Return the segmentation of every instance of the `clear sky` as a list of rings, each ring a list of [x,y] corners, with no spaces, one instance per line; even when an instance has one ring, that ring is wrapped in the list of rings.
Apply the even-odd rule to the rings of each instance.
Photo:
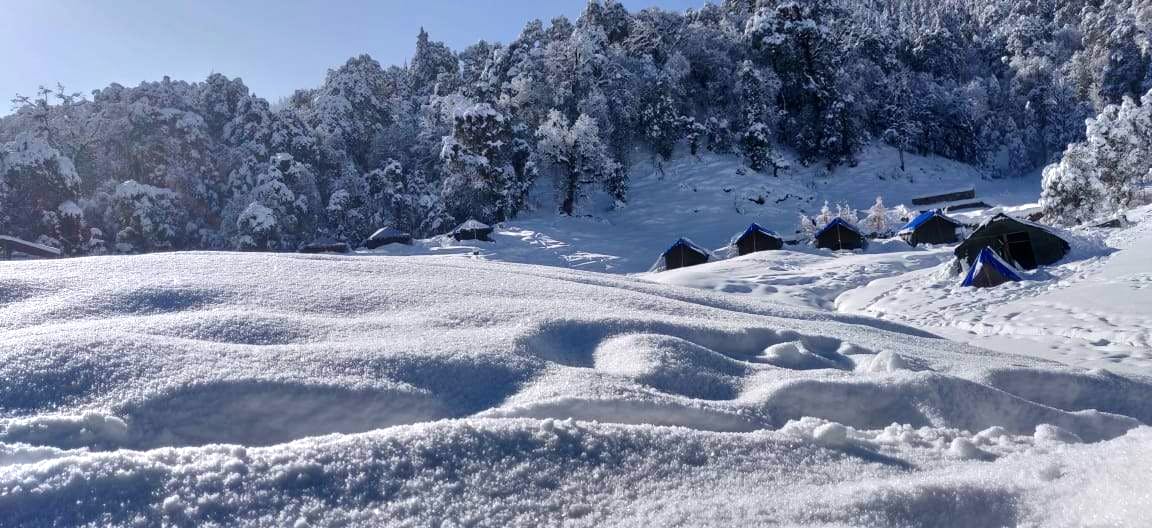
[[[291,94],[294,89],[319,85],[328,69],[337,66],[353,55],[368,53],[385,65],[402,63],[412,54],[418,29],[424,26],[434,40],[444,41],[457,51],[479,40],[506,42],[516,37],[526,22],[537,17],[545,21],[562,14],[576,19],[587,0],[63,0],[0,0],[0,116],[10,111],[9,99],[17,93],[31,95],[40,84],[62,83],[71,91],[88,92],[115,82],[130,86],[167,75],[177,80],[202,80],[213,71],[242,79],[253,92],[272,101]],[[704,5],[705,0],[623,0],[630,12],[651,6],[677,10]]]

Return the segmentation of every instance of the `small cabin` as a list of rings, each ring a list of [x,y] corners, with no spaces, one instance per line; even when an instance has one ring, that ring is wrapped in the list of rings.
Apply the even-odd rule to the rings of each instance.
[[[777,234],[758,225],[759,224],[753,223],[740,235],[735,240],[733,244],[736,248],[739,255],[744,255],[760,251],[779,250],[783,248],[784,240]]]
[[[309,243],[303,244],[298,248],[298,252],[310,254],[333,253],[339,254],[348,253],[352,250],[348,243],[327,239],[321,239]]]
[[[816,247],[835,251],[864,249],[867,245],[867,239],[856,227],[841,218],[835,218],[814,235]]]
[[[413,239],[411,235],[401,231],[392,227],[384,227],[376,231],[361,244],[368,249],[376,249],[385,245],[394,244],[412,245]]]
[[[450,233],[451,237],[458,241],[473,240],[492,242],[491,236],[494,230],[491,226],[473,219],[470,219],[461,224]]]
[[[1071,249],[1068,242],[1041,225],[1011,217],[1000,213],[980,224],[956,249],[954,253],[960,259],[970,265],[976,261],[982,249],[989,248],[1006,261],[1022,269],[1030,270],[1042,265],[1052,264],[1064,258]]]
[[[970,268],[961,286],[980,288],[997,286],[1009,282],[1018,282],[1022,279],[1016,271],[989,247],[984,247]]]
[[[898,231],[898,235],[913,247],[919,244],[949,244],[959,242],[960,238],[959,232],[965,225],[947,216],[940,209],[921,213]]]
[[[956,202],[970,200],[974,200],[976,196],[975,188],[970,186],[962,188],[914,197],[911,202],[915,205],[925,205],[938,204],[948,202]]]
[[[46,258],[56,258],[62,255],[61,250],[53,247],[20,239],[12,236],[0,235],[0,254],[9,259],[16,255],[26,255],[31,257]]]
[[[710,260],[711,256],[710,252],[685,238],[680,238],[662,254],[662,258],[664,265],[664,269],[668,270],[697,265],[706,263]]]

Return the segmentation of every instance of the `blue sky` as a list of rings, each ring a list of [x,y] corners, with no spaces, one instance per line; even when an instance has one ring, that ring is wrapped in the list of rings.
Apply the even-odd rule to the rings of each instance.
[[[175,79],[201,80],[214,71],[242,79],[255,93],[274,101],[298,88],[319,85],[328,69],[359,53],[368,53],[385,65],[403,63],[412,53],[418,28],[424,26],[435,40],[445,41],[456,50],[482,39],[505,42],[515,37],[527,21],[537,17],[546,21],[562,13],[574,19],[585,5],[585,0],[331,0],[158,0],[0,0],[0,51],[0,116],[10,111],[8,101],[15,93],[32,94],[38,85],[61,82],[71,91],[89,92],[115,81],[128,86],[168,75]],[[633,11],[652,6],[679,10],[703,5],[706,0],[625,0],[621,3]]]

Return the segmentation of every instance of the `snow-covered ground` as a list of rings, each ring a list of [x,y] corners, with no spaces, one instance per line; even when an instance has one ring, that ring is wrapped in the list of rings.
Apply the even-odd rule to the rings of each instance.
[[[663,285],[635,278],[456,258],[374,258],[252,254],[182,253],[0,263],[0,525],[357,525],[649,525],[766,524],[932,526],[1139,524],[1149,503],[1144,481],[1151,465],[1152,378],[1073,369],[1051,361],[989,352],[875,319],[790,306],[759,298]]]
[[[681,160],[633,178],[639,199],[616,211],[563,219],[543,211],[498,227],[492,243],[454,243],[441,238],[346,256],[216,253],[183,253],[0,263],[0,526],[456,526],[625,525],[988,526],[1142,526],[1152,503],[1145,480],[1152,469],[1152,276],[1152,207],[1132,212],[1135,227],[1075,233],[1076,251],[1062,263],[1029,274],[1025,282],[984,290],[963,289],[947,271],[952,247],[911,248],[899,240],[874,241],[864,253],[836,253],[799,246],[660,273],[646,272],[663,249],[681,235],[718,250],[752,220],[790,236],[800,211],[813,215],[825,199],[865,209],[879,193],[890,206],[935,190],[976,184],[978,196],[1019,214],[1034,207],[1036,181],[985,182],[960,163],[908,156],[909,172],[897,177],[892,153],[876,148],[828,178],[811,169],[792,169],[780,175],[741,174],[732,159]]]

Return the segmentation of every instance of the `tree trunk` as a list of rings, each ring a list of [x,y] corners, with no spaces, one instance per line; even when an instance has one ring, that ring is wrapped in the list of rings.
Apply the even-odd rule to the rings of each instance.
[[[569,168],[566,170],[567,180],[565,187],[564,198],[561,207],[562,213],[571,216],[573,215],[577,192],[578,192],[578,175],[574,168]]]

